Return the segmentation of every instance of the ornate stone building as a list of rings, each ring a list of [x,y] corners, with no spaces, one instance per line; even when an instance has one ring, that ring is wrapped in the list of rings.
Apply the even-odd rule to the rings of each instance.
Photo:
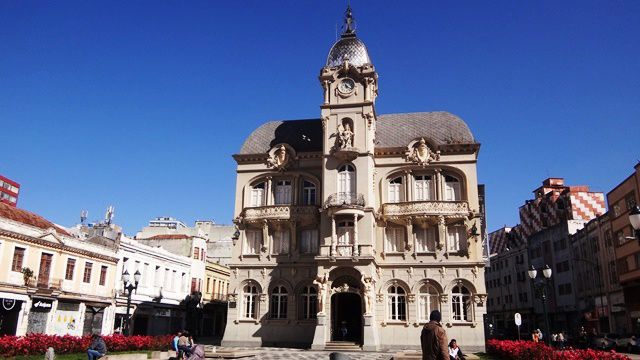
[[[234,158],[237,162],[235,221],[239,229],[232,251],[228,318],[223,345],[264,345],[293,346],[329,349],[338,341],[352,342],[366,350],[419,347],[419,334],[432,309],[441,309],[444,325],[450,338],[463,339],[465,350],[484,349],[483,319],[486,295],[483,273],[481,221],[476,168],[479,146],[463,119],[446,112],[433,112],[378,115],[374,106],[378,93],[378,76],[363,42],[356,36],[350,9],[347,9],[343,34],[331,49],[319,77],[323,92],[320,119],[267,122],[250,135]]]

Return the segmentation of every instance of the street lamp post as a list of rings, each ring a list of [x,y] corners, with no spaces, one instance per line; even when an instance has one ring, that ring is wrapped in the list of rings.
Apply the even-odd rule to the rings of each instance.
[[[141,277],[141,273],[137,270],[134,274],[134,285],[130,281],[130,275],[126,269],[122,276],[122,282],[123,280],[124,289],[127,294],[127,307],[125,321],[125,331],[123,332],[126,336],[130,336],[130,316],[131,296],[133,291],[136,290]]]
[[[546,334],[544,334],[543,339],[546,339],[545,342],[549,343],[550,332],[549,319],[547,309],[547,301],[546,290],[549,280],[552,275],[552,269],[546,264],[542,271],[545,280],[536,283],[535,280],[538,272],[533,265],[529,271],[528,269],[528,274],[535,286],[541,290],[541,297],[542,301],[545,320],[545,327]]]

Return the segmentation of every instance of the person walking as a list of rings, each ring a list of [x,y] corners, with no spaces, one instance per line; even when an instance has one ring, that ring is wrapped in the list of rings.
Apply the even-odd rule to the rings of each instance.
[[[87,351],[88,360],[96,360],[104,356],[107,352],[106,344],[102,338],[99,334],[93,334],[91,338],[92,340],[90,345]]]
[[[441,321],[441,313],[437,310],[433,310],[430,315],[430,320],[424,327],[421,333],[421,336],[422,360],[449,360],[449,355],[446,332],[440,323]]]

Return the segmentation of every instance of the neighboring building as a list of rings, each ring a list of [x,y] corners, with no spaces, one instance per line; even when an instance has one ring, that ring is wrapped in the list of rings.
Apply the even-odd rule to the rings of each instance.
[[[607,194],[608,203],[610,207],[609,212],[615,250],[617,273],[620,285],[623,287],[626,310],[624,330],[631,332],[640,332],[640,286],[640,240],[634,239],[634,233],[629,221],[629,210],[639,202],[640,192],[640,163],[635,165],[634,172]]]
[[[570,245],[575,258],[573,264],[569,264],[573,274],[575,289],[576,307],[584,321],[585,329],[590,333],[594,328],[598,333],[617,332],[625,329],[625,303],[622,289],[619,284],[615,263],[615,248],[612,241],[613,237],[609,219],[609,212],[588,222],[584,227],[569,238]],[[557,272],[566,271],[567,264],[559,264],[558,268],[553,269]]]
[[[505,227],[489,234],[489,241],[491,245],[490,266],[485,268],[485,282],[488,293],[487,312],[491,328],[487,329],[491,336],[503,336],[515,338],[518,330],[515,324],[514,317],[515,313],[521,313],[522,324],[519,332],[526,337],[535,328],[533,310],[534,293],[527,272],[530,269],[527,244],[520,234],[520,228],[517,226],[513,228]]]
[[[19,195],[20,185],[16,182],[1,175],[0,176],[0,202],[16,207]]]
[[[0,296],[2,303],[0,307],[0,335],[23,335],[30,333],[85,335],[97,332],[104,334],[111,333],[115,307],[113,298],[117,259],[115,251],[109,247],[88,243],[72,236],[68,231],[33,213],[0,203]],[[27,268],[33,271],[33,276],[26,286],[23,271]]]
[[[351,341],[366,350],[386,348],[420,348],[420,332],[432,309],[440,309],[449,338],[464,339],[465,348],[471,351],[484,349],[483,319],[486,296],[484,280],[480,207],[476,170],[479,147],[466,123],[457,116],[444,112],[378,115],[374,105],[378,92],[378,77],[364,44],[355,34],[349,8],[344,33],[331,49],[319,77],[325,94],[320,119],[267,122],[254,131],[234,158],[237,162],[235,221],[239,228],[239,236],[234,240],[227,326],[222,344],[226,346],[293,346],[330,349],[335,340]],[[346,337],[340,334],[343,327],[347,329]]]
[[[227,299],[230,277],[230,272],[228,267],[212,262],[206,261],[206,279],[203,297],[203,310],[201,334],[205,336],[223,337],[225,326],[226,326],[227,308]]]
[[[573,270],[577,262],[589,261],[574,252],[569,237],[585,225],[589,221],[605,213],[606,209],[603,192],[591,192],[587,186],[565,186],[563,178],[549,178],[544,180],[542,186],[533,191],[535,199],[527,201],[519,208],[520,224],[511,231],[499,230],[491,234],[490,245],[492,256],[486,278],[489,295],[488,317],[494,328],[496,334],[514,335],[513,314],[519,311],[523,318],[523,330],[528,331],[532,328],[544,328],[543,304],[537,295],[532,282],[526,271],[531,266],[541,270],[546,264],[554,271],[547,290],[547,303],[550,319],[551,331],[563,331],[576,332],[579,325],[585,325],[586,317],[578,310]]]
[[[188,227],[182,222],[171,217],[158,217],[149,222],[148,226],[144,228],[136,234],[135,238],[142,239],[147,239],[159,235],[165,236],[170,235],[181,235],[196,236],[205,239],[207,244],[206,249],[207,256],[209,260],[220,264],[227,265],[231,257],[232,238],[236,231],[235,226],[225,225],[219,225],[211,220],[196,220],[194,227]]]

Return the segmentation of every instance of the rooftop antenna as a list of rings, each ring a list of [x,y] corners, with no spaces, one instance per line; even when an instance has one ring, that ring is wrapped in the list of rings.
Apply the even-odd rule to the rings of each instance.
[[[82,210],[80,216],[80,223],[83,224],[86,220],[88,216],[88,211],[86,210]]]
[[[114,216],[114,207],[110,205],[107,209],[107,211],[105,215],[105,220],[107,225],[111,224],[112,221]]]

